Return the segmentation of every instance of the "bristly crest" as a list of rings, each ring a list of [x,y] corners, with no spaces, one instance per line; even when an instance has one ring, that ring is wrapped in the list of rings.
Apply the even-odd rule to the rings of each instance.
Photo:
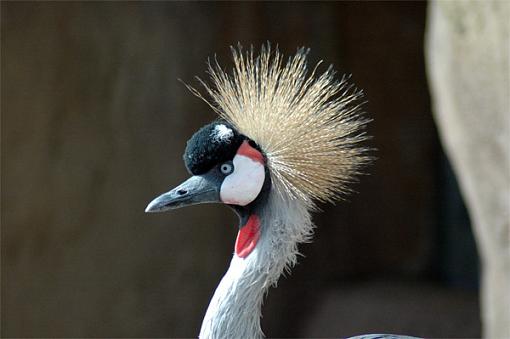
[[[362,166],[370,160],[367,149],[359,146],[359,142],[366,140],[367,136],[362,130],[369,121],[361,116],[360,101],[363,93],[347,83],[347,77],[337,80],[331,66],[321,75],[316,74],[320,61],[310,73],[306,61],[308,50],[302,48],[283,65],[283,57],[278,50],[272,52],[269,45],[261,47],[260,55],[254,56],[253,47],[244,54],[241,47],[232,48],[234,66],[232,74],[223,71],[217,63],[209,64],[209,72],[213,85],[211,86],[199,79],[212,99],[211,103],[196,90],[188,86],[193,93],[205,101],[224,119],[230,123],[241,133],[254,140],[266,155],[271,176],[278,192],[302,201],[310,208],[314,207],[314,201],[332,202],[348,191],[347,184],[353,181]]]

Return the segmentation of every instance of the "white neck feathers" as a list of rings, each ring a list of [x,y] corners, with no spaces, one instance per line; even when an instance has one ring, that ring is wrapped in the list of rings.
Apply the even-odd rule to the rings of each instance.
[[[203,321],[200,333],[200,338],[264,338],[260,325],[261,308],[264,295],[270,286],[276,285],[278,279],[285,269],[289,269],[296,263],[298,251],[297,244],[308,240],[311,236],[313,228],[309,212],[304,204],[297,199],[282,198],[275,190],[269,194],[267,204],[258,211],[261,223],[261,237],[256,247],[250,255],[243,259],[234,254],[229,268],[216,290],[212,298]]]

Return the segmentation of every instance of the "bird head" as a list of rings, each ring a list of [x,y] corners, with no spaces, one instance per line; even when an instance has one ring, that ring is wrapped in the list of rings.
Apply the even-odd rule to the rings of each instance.
[[[368,120],[361,115],[359,99],[363,94],[348,83],[348,78],[337,79],[331,67],[317,77],[318,64],[310,73],[306,60],[308,50],[301,49],[284,64],[282,54],[264,46],[257,57],[252,49],[245,53],[238,49],[233,49],[234,65],[232,72],[228,73],[216,63],[208,65],[212,85],[200,80],[209,96],[208,100],[197,90],[188,86],[192,93],[202,99],[220,116],[219,120],[203,127],[188,141],[184,156],[186,166],[192,177],[170,191],[159,196],[148,205],[146,212],[159,212],[200,203],[223,203],[233,207],[241,218],[241,225],[251,225],[250,220],[253,210],[265,205],[269,200],[297,204],[307,211],[314,209],[316,202],[332,202],[343,193],[348,192],[347,186],[359,173],[359,169],[371,159],[366,153],[367,149],[358,145],[367,138],[363,130]],[[297,234],[309,234],[310,223],[305,222],[296,229]]]
[[[225,121],[219,120],[203,127],[195,133],[187,143],[186,149],[183,157],[187,170],[192,176],[181,184],[168,192],[161,195],[148,204],[145,212],[161,212],[177,208],[203,203],[223,203],[231,206],[235,209],[250,207],[257,202],[257,198],[270,187],[270,178],[266,166],[266,158],[255,142],[239,132],[231,125]]]

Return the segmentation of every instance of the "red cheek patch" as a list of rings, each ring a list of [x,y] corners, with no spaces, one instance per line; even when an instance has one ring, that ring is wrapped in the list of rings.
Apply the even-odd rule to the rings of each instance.
[[[256,214],[252,214],[249,218],[246,224],[242,227],[238,233],[235,245],[235,252],[238,257],[242,258],[246,258],[253,250],[255,248],[260,237],[260,220]]]
[[[247,157],[262,164],[264,164],[264,158],[261,152],[251,146],[247,140],[245,140],[240,147],[237,152],[238,155],[242,155]]]

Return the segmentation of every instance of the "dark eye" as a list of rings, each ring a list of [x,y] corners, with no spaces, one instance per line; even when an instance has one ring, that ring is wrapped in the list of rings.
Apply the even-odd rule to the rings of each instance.
[[[232,163],[228,162],[224,163],[220,166],[221,173],[222,172],[224,175],[228,175],[232,173],[234,169],[234,167]]]

